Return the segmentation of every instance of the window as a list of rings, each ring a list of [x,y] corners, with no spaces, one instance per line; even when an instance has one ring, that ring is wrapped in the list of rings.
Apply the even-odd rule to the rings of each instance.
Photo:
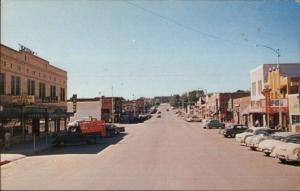
[[[65,88],[60,88],[60,99],[61,101],[65,101]]]
[[[39,98],[44,98],[45,96],[45,83],[41,83],[40,81],[39,86]]]
[[[292,124],[295,124],[300,123],[300,115],[292,115]]]
[[[262,80],[259,80],[258,83],[258,94],[261,94],[262,90]]]
[[[5,75],[2,73],[0,73],[0,95],[4,95],[5,93]]]
[[[252,95],[255,96],[256,94],[256,82],[253,82],[252,85]]]
[[[20,77],[16,76],[11,76],[11,94],[14,95],[20,95]]]
[[[56,86],[51,85],[50,88],[50,97],[56,97]]]
[[[28,95],[35,95],[35,81],[33,80],[28,79],[27,85]]]

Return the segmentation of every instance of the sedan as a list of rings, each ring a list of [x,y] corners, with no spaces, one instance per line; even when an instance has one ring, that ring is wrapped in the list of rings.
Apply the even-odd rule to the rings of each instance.
[[[271,154],[271,156],[275,156],[277,158],[282,162],[290,162],[295,161],[300,162],[300,136],[294,136],[290,138],[289,138],[283,143],[276,146],[274,150]]]
[[[205,123],[204,123],[203,127],[204,129],[219,128],[225,128],[225,124],[217,120],[211,120],[209,121]]]
[[[297,134],[289,132],[278,132],[271,136],[270,139],[264,140],[260,142],[257,148],[257,150],[264,152],[266,156],[269,156],[273,151],[276,146],[281,144],[287,140],[287,139],[292,137],[295,136],[299,136],[299,134]]]
[[[269,129],[265,127],[252,127],[246,130],[246,131],[242,133],[236,134],[235,139],[238,142],[242,144],[244,144],[247,137],[252,136],[258,131],[262,129]]]
[[[254,135],[252,136],[247,137],[245,141],[246,146],[250,147],[252,151],[253,150],[257,150],[256,149],[261,141],[269,139],[271,139],[271,135],[272,135],[276,132],[278,132],[278,130],[268,129],[264,129],[260,130],[254,133]]]
[[[224,137],[230,137],[234,138],[236,134],[245,132],[248,128],[248,126],[238,124],[236,125],[230,125],[224,129],[223,133]]]

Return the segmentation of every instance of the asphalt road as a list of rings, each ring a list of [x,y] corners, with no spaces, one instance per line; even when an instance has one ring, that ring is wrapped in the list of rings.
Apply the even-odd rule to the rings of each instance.
[[[276,159],[265,157],[261,152],[251,151],[246,147],[241,146],[232,139],[225,139],[214,130],[206,130],[201,128],[200,123],[188,123],[177,117],[172,110],[166,112],[166,105],[161,106],[162,115],[161,119],[155,117],[141,124],[129,125],[126,129],[127,135],[107,139],[100,144],[75,146],[53,149],[39,156],[27,157],[9,164],[1,166],[1,189],[46,189],[50,190],[59,189],[79,190],[96,189],[118,189],[158,190],[167,189],[226,190],[300,190],[300,166],[280,164]]]

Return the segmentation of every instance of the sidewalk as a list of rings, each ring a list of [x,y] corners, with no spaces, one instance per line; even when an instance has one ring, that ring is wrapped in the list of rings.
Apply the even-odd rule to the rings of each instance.
[[[20,144],[12,146],[9,150],[2,150],[0,160],[1,158],[0,166],[8,163],[14,161],[30,156],[37,154],[42,151],[46,150],[46,149],[50,148],[50,139],[48,136],[47,145],[46,143],[46,139],[44,138],[40,138],[36,141],[36,145],[34,150],[33,142],[27,142]]]

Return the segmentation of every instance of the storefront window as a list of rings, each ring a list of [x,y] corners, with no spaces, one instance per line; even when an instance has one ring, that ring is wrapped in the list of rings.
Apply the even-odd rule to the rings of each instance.
[[[300,123],[300,115],[292,115],[292,124],[295,124]]]

